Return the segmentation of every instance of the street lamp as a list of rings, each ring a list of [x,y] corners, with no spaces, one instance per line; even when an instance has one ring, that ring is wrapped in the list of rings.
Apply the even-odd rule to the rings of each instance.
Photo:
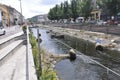
[[[20,1],[20,5],[21,13],[22,15],[22,5],[21,0],[18,1]]]
[[[22,4],[21,0],[18,1],[20,1],[20,5],[21,15],[21,23],[23,23],[23,19],[22,12]]]

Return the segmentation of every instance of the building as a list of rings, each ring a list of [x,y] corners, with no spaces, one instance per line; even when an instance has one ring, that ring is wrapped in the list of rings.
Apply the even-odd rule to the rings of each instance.
[[[10,26],[10,20],[9,13],[7,9],[6,5],[1,5],[2,13],[1,11],[2,19],[2,24],[5,28],[6,27]]]
[[[22,24],[23,19],[24,19],[23,15],[15,9],[10,6],[6,6],[8,10],[10,18],[10,23],[11,25],[15,25]]]
[[[22,24],[24,20],[24,16],[14,8],[10,7],[12,6],[3,5],[5,4],[0,4],[0,11],[1,15],[0,13],[0,19],[2,23],[2,24],[4,27],[8,27],[14,25]]]
[[[14,8],[10,7],[11,6],[6,6],[7,9],[9,14],[10,21],[10,25],[14,25]]]
[[[45,15],[39,15],[32,17],[32,22],[39,23],[45,23],[49,21],[47,15],[48,14],[43,14]]]
[[[92,5],[93,9],[91,13],[91,19],[94,20],[100,20],[101,15],[101,11],[103,10],[99,9],[99,7],[96,2],[96,0],[92,0],[92,3],[91,3],[93,6]]]
[[[91,19],[94,20],[100,20],[101,16],[101,9],[93,9],[91,13]]]
[[[2,25],[2,14],[1,16],[2,12],[2,8],[0,3],[0,28]]]

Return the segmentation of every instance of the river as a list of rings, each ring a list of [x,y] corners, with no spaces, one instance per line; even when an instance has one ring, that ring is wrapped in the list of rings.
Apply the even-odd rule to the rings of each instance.
[[[98,62],[103,63],[105,63],[103,64],[110,67],[108,68],[112,68],[110,69],[117,71],[115,72],[120,72],[119,69],[120,71],[120,65],[116,63],[111,62],[106,60],[102,60],[102,58],[98,58],[93,56],[86,55],[89,57],[87,57],[84,55],[77,55],[77,56],[76,60],[71,62],[71,61],[67,59],[63,60],[62,60],[56,64],[55,69],[58,76],[60,80],[120,80],[120,77],[116,75],[104,68],[98,65],[89,58],[91,58],[98,61]],[[46,50],[51,53],[60,54],[67,54],[70,48],[69,48],[57,41],[55,40],[57,39],[51,39],[50,34],[48,34],[47,35],[46,30],[39,29],[41,34],[42,43],[39,45]],[[35,37],[37,37],[37,31],[36,29],[32,29],[33,32]],[[75,43],[70,43],[73,44],[75,45]],[[79,52],[79,48],[75,48],[78,49]],[[63,41],[65,40],[60,40]],[[71,46],[73,47],[72,44]]]

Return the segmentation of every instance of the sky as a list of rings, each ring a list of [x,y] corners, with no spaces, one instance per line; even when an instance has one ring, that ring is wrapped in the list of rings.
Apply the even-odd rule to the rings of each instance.
[[[54,7],[56,4],[61,4],[59,3],[63,2],[67,0],[21,0],[22,4],[22,13],[25,18],[30,18],[36,15],[45,14],[47,14],[48,13],[50,8]],[[5,4],[14,8],[20,12],[21,12],[20,7],[20,0],[0,0],[0,3]]]

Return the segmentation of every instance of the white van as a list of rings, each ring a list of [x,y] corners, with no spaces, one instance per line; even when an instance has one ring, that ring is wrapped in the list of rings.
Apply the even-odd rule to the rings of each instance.
[[[76,22],[80,22],[80,23],[84,22],[84,17],[78,17],[76,20]]]

